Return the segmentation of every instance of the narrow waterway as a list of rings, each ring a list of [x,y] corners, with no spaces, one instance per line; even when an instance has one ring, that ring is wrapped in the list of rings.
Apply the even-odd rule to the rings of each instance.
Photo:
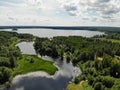
[[[63,61],[59,59],[54,59],[50,57],[46,56],[43,56],[45,57],[41,57],[46,60],[53,61],[55,66],[58,67],[58,71],[53,75],[51,76],[45,72],[41,71],[33,72],[23,75],[19,75],[15,77],[12,81],[12,88],[11,86],[10,90],[66,90],[66,88],[69,82],[71,82],[74,78],[76,76],[80,74],[81,74],[81,72],[79,68],[78,67],[74,67],[71,62],[69,63],[67,63],[65,59]],[[35,54],[34,48],[33,46],[33,42],[22,42],[17,45],[20,49],[23,54]],[[32,51],[34,52],[31,52]]]

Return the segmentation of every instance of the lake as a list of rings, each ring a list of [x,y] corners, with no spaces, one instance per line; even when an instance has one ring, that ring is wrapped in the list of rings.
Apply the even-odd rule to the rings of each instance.
[[[22,33],[27,33],[32,34],[39,37],[46,37],[50,38],[56,36],[80,36],[87,37],[91,37],[95,35],[101,35],[105,33],[103,32],[96,31],[84,30],[58,30],[54,29],[56,30],[52,29],[19,29],[15,32]]]

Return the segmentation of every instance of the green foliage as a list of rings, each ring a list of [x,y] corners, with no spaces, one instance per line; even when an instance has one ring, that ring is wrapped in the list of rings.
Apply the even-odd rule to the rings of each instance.
[[[33,36],[28,34],[27,35],[25,34],[19,34],[15,32],[0,31],[0,84],[4,84],[5,82],[9,80],[10,77],[12,72],[13,72],[13,68],[14,68],[18,65],[16,64],[17,62],[21,57],[22,56],[20,51],[18,47],[15,47],[15,46],[19,41],[20,39],[29,40],[33,38]]]
[[[112,63],[112,57],[111,57],[107,55],[106,54],[103,58],[102,64],[104,69],[105,68],[110,67]]]
[[[105,35],[97,35],[93,37],[97,38],[105,38],[109,39],[120,40],[120,31],[118,30],[119,31],[111,30],[113,31],[108,31],[104,32],[107,34]]]
[[[33,58],[31,58],[30,61],[30,63],[34,63],[35,62]]]
[[[115,79],[109,76],[104,76],[106,77],[103,77],[102,81],[103,85],[104,85],[108,88],[112,88],[112,87],[114,84]]]
[[[120,63],[113,63],[113,64],[110,69],[110,72],[111,76],[115,77],[116,78],[120,78]]]
[[[68,85],[68,90],[94,90],[94,88],[93,88],[89,85],[87,81],[81,81],[81,82],[77,84],[71,83]]]
[[[88,83],[89,85],[93,85],[94,83],[94,77],[90,75],[87,76]]]
[[[103,88],[101,87],[103,87],[101,82],[97,82],[94,86],[94,90],[103,90]]]
[[[18,67],[14,68],[14,71],[12,75],[14,78],[15,75],[22,74],[27,74],[25,73],[36,71],[41,70],[45,71],[51,75],[55,73],[57,69],[53,64],[52,62],[45,60],[42,59],[37,57],[36,55],[23,55],[22,59],[18,61]]]
[[[95,88],[99,88],[98,90],[102,90],[112,88],[113,85],[114,87],[114,78],[111,77],[119,78],[120,76],[120,70],[118,62],[115,61],[114,58],[115,55],[120,56],[120,43],[116,42],[115,43],[110,40],[104,40],[93,38],[85,38],[77,36],[70,36],[68,37],[55,37],[51,39],[45,38],[36,38],[34,46],[36,51],[40,54],[43,55],[47,55],[55,58],[57,57],[61,57],[62,60],[62,58],[63,54],[69,63],[70,59],[74,65],[77,65],[79,62],[79,65],[82,71],[82,75],[76,77],[74,83],[78,84],[80,81],[84,80],[88,80],[88,84]],[[117,33],[116,35],[118,36],[114,37],[116,36],[113,37],[114,39],[118,37],[120,36]],[[109,33],[107,37],[111,34]],[[104,37],[106,37],[105,34]]]
[[[9,60],[10,64],[10,67],[13,68],[15,67],[15,59],[12,55]]]
[[[77,84],[78,84],[80,80],[78,79],[80,78],[75,77],[74,83]]]
[[[0,57],[0,66],[10,67],[9,59],[5,57]]]
[[[9,68],[5,67],[0,67],[0,84],[2,84],[8,81],[11,75],[11,71],[12,72]]]
[[[115,80],[114,84],[111,90],[120,90],[120,79],[116,79],[118,80]]]
[[[84,75],[83,72],[80,76],[76,77],[75,78],[74,83],[77,84],[81,81],[85,81],[86,79],[85,73]]]
[[[68,55],[65,57],[69,57],[70,61],[71,59],[74,64],[75,64],[79,62],[79,61],[86,62],[88,60],[94,60],[96,55],[96,57],[102,57],[106,55],[106,54],[111,56],[114,57],[114,55],[119,55],[119,53],[120,43],[113,43],[108,41],[104,41],[91,38],[85,38],[77,36],[70,36],[68,37],[54,37],[53,39],[43,38],[36,38],[34,46],[37,53],[41,54],[42,55],[46,55],[50,56],[54,58],[61,57],[62,59],[63,53],[65,53]],[[106,61],[105,59],[106,62],[102,62],[105,63],[107,63],[107,59]]]
[[[32,41],[33,39],[33,35],[29,34],[18,34],[17,37],[23,40]]]
[[[77,36],[61,37],[55,37],[51,39],[45,38],[36,38],[34,45],[35,49],[37,53],[43,55],[41,56],[47,55],[56,58],[60,57],[61,59],[66,58],[69,64],[70,59],[72,61],[75,66],[79,63],[79,65],[82,70],[82,75],[75,78],[75,83],[78,83],[83,80],[88,80],[87,85],[88,87],[88,84],[96,90],[119,90],[120,88],[120,84],[119,80],[120,76],[120,65],[119,60],[114,60],[114,56],[120,56],[120,42],[119,44],[120,36],[120,32],[117,32],[111,31],[106,33],[108,34],[106,35],[100,36],[96,36],[96,38],[85,38]],[[29,41],[33,40],[33,36],[28,34],[18,34],[14,32],[0,32],[0,83],[4,83],[9,80],[10,74],[11,76],[11,71],[14,70],[13,74],[12,72],[12,76],[19,74],[27,73],[28,72],[38,70],[44,70],[50,74],[53,74],[56,70],[56,69],[52,64],[51,62],[47,62],[42,60],[40,60],[35,56],[31,56],[23,55],[23,58],[22,56],[19,49],[15,47],[15,44],[17,44],[19,40],[25,40]],[[107,40],[98,39],[100,38],[104,38]],[[112,40],[117,40],[117,42],[116,42]],[[102,58],[103,59],[98,59],[98,58]],[[83,83],[83,87],[85,86]]]

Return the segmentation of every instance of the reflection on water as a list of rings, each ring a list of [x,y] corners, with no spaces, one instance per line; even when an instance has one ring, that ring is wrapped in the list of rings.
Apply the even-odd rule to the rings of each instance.
[[[9,89],[12,90],[65,90],[69,81],[71,80],[71,78],[63,77],[62,76],[58,78],[55,79],[51,77],[43,76],[37,76],[35,77],[31,75],[30,76],[26,76],[22,77],[21,75],[21,78],[15,78],[20,80],[16,83],[13,83],[13,86]],[[34,72],[33,74],[35,74]]]
[[[12,81],[13,85],[10,89],[11,90],[66,90],[66,88],[68,84],[73,78],[75,75],[74,70],[76,69],[71,65],[73,64],[67,64],[64,60],[62,67],[60,63],[61,68],[60,66],[59,68],[59,63],[55,62],[58,64],[59,70],[54,74],[56,75],[51,76],[44,72],[40,71],[26,74],[27,75],[20,75],[14,78],[13,83]],[[78,74],[80,74],[81,73],[79,69],[78,70]]]
[[[43,56],[45,57],[41,57],[44,59],[53,61],[56,66],[57,66],[59,70],[52,76],[51,76],[46,73],[42,71],[34,72],[23,75],[19,75],[14,78],[12,82],[12,88],[11,86],[10,90],[66,90],[66,88],[68,84],[73,78],[81,73],[81,72],[79,68],[73,66],[72,63],[67,63],[65,59],[62,61],[59,59],[56,60],[51,58],[47,56]],[[31,48],[32,47],[28,47],[33,45],[33,43],[22,43],[21,45],[21,43],[16,46],[20,46],[19,47],[24,54],[25,54],[29,54],[29,52],[27,53],[26,50],[34,49],[33,47]],[[24,46],[26,47],[27,45],[27,48],[28,48],[30,49],[26,49],[20,48],[22,47]],[[29,45],[30,44],[32,45]]]
[[[22,54],[25,54],[36,55],[36,54],[35,50],[33,46],[33,42],[22,42],[18,44],[15,46],[19,46],[20,49]]]

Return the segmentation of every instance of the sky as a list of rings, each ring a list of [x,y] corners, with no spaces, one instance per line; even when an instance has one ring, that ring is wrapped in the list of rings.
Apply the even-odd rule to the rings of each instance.
[[[120,27],[120,0],[0,0],[0,26],[7,25],[26,25],[47,26],[115,26]]]

